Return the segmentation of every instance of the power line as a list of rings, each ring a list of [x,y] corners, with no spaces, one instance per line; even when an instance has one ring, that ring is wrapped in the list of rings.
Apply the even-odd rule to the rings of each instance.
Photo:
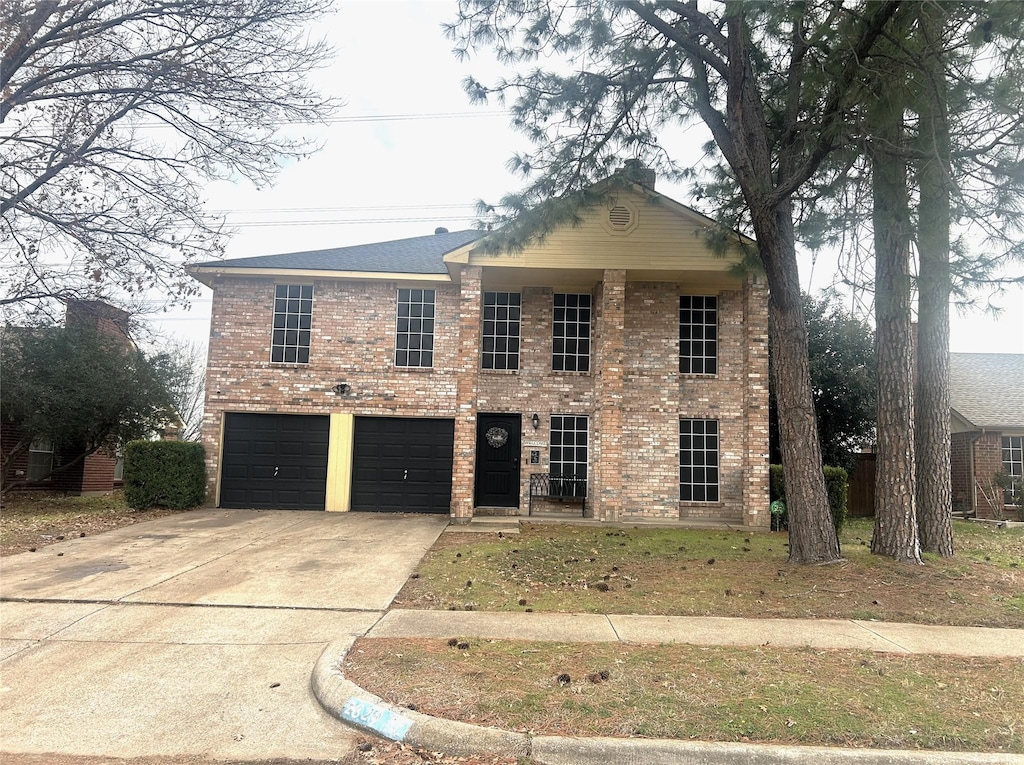
[[[213,209],[206,211],[212,214],[232,215],[237,214],[287,212],[312,213],[356,212],[412,210],[423,210],[476,209],[476,203],[456,203],[452,204],[384,205],[360,206],[322,207],[279,207],[232,209]]]
[[[475,216],[440,216],[418,217],[372,218],[336,219],[298,220],[274,221],[251,221],[227,222],[226,227],[231,228],[271,227],[286,226],[316,226],[339,225],[356,225],[386,223],[402,223],[468,221],[475,220]]]
[[[405,121],[463,119],[494,117],[505,117],[511,113],[506,110],[499,111],[483,111],[461,112],[392,114],[360,115],[330,117],[320,120],[311,121],[293,120],[274,120],[267,123],[274,125],[308,125],[374,122]],[[134,127],[145,128],[170,128],[175,126],[163,121],[148,121],[130,124]]]

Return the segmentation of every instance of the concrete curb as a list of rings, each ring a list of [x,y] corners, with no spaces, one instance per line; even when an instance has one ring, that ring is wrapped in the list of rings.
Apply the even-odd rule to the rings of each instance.
[[[341,670],[342,663],[355,638],[351,637],[330,643],[324,650],[312,671],[311,686],[314,696],[329,715],[367,734],[399,741],[421,749],[456,755],[476,755],[503,753],[532,758],[543,765],[605,765],[610,762],[626,765],[730,765],[740,762],[750,765],[1024,765],[1024,755],[994,753],[848,749],[669,740],[664,739],[580,738],[526,735],[433,717],[388,703],[346,679]]]
[[[348,725],[369,734],[402,742],[429,751],[439,751],[456,755],[469,755],[496,752],[503,752],[522,757],[529,756],[531,746],[529,738],[525,735],[433,717],[391,704],[368,692],[346,679],[341,671],[341,665],[355,638],[351,637],[333,642],[326,647],[314,667],[311,683],[313,694],[327,713]],[[359,717],[353,698],[372,706],[372,710],[365,721],[352,717]],[[385,717],[396,722],[391,732],[383,732],[380,728]],[[397,735],[407,720],[411,723],[401,735]],[[378,721],[374,725],[374,712],[383,712]]]

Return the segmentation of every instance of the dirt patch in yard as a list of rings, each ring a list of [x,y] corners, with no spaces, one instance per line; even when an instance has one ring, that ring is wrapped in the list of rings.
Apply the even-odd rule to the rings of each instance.
[[[660,614],[765,618],[836,618],[953,625],[1024,628],[1024,529],[998,529],[963,523],[956,523],[957,556],[948,560],[926,555],[925,566],[904,565],[869,553],[870,522],[852,522],[843,534],[844,563],[828,566],[798,566],[787,563],[787,534],[673,529],[585,527],[524,524],[520,535],[505,537],[452,533],[442,535],[394,602],[396,607],[408,608]]]
[[[31,552],[49,544],[69,539],[92,535],[140,522],[182,512],[164,508],[156,508],[140,511],[129,508],[125,503],[121,492],[98,496],[72,496],[48,493],[22,492],[4,496],[0,511],[0,556]]]

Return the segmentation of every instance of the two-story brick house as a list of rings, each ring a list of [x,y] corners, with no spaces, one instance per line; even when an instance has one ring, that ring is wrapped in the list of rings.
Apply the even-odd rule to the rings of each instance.
[[[631,183],[585,213],[581,225],[561,227],[522,251],[495,253],[485,246],[482,231],[460,231],[360,246],[204,263],[191,272],[214,290],[204,425],[211,493],[219,506],[443,512],[462,522],[477,514],[527,514],[532,473],[575,478],[569,495],[586,493],[585,515],[608,521],[637,519],[722,520],[749,526],[768,526],[768,461],[767,292],[762,279],[735,267],[742,256],[738,236],[724,258],[706,244],[714,222],[644,185]],[[534,502],[533,510],[580,512],[580,503]]]

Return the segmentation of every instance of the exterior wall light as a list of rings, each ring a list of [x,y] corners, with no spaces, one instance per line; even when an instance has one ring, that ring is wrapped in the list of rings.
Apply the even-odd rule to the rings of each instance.
[[[531,419],[532,425],[535,430],[539,428],[540,420],[538,414],[534,412]]]
[[[349,384],[345,382],[340,382],[334,386],[333,385],[332,391],[337,395],[344,395],[349,392],[351,388]]]

